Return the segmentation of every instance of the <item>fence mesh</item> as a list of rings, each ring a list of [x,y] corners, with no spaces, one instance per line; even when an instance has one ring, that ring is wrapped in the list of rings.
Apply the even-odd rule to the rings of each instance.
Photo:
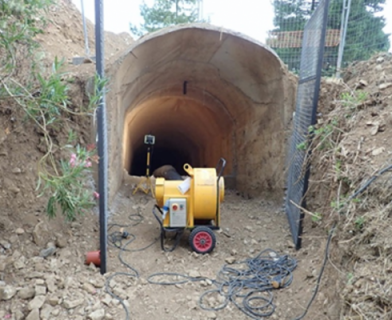
[[[376,52],[390,50],[390,35],[384,32],[386,24],[385,9],[386,0],[330,0],[323,60],[323,75],[328,76],[337,75],[337,69],[346,67],[350,62],[367,59]],[[301,58],[301,51],[304,27],[314,11],[323,2],[312,0],[273,0],[275,14],[274,23],[274,29],[269,32],[266,42],[272,47],[293,72],[299,73]]]
[[[301,245],[301,238],[303,213],[300,207],[305,207],[304,195],[306,193],[309,175],[309,170],[306,159],[309,154],[306,147],[311,133],[308,128],[316,122],[316,113],[318,100],[322,65],[323,61],[324,45],[326,37],[327,15],[330,0],[322,0],[307,23],[303,32],[302,49],[299,70],[299,83],[297,91],[296,111],[295,111],[293,132],[290,144],[288,160],[288,171],[287,190],[285,208],[289,222],[294,243],[298,250]]]

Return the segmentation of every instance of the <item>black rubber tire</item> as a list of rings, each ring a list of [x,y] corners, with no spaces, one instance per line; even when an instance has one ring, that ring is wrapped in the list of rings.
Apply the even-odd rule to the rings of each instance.
[[[210,228],[204,226],[200,226],[195,228],[194,228],[190,234],[189,239],[189,243],[192,250],[198,253],[202,254],[211,253],[214,248],[216,244],[216,237],[214,233]],[[205,248],[202,247],[205,245]],[[199,241],[199,245],[197,244]],[[204,241],[205,243],[202,242]]]

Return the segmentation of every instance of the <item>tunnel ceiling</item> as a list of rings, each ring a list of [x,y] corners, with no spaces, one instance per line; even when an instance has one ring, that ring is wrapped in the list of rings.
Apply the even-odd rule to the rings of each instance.
[[[187,89],[191,90],[199,96],[204,93],[209,95],[213,98],[219,99],[232,115],[238,114],[248,98],[255,103],[264,103],[269,101],[270,92],[276,81],[281,80],[280,61],[274,53],[269,49],[256,42],[230,34],[209,29],[190,27],[184,27],[175,29],[165,29],[141,39],[124,59],[122,86],[130,89],[125,95],[126,100],[129,101],[129,107],[163,90],[167,93],[178,95],[183,94],[183,83],[187,80]]]
[[[260,43],[245,36],[212,26],[196,24],[180,26],[164,29],[141,38],[130,47],[128,52],[112,66],[108,73],[112,81],[111,93],[108,94],[109,117],[113,127],[109,128],[112,152],[122,155],[120,163],[112,156],[111,166],[117,166],[117,185],[120,184],[122,168],[130,169],[135,151],[143,146],[143,136],[148,133],[155,134],[159,146],[176,146],[187,154],[195,164],[213,166],[223,155],[228,161],[227,175],[237,175],[241,154],[249,151],[248,139],[254,134],[262,132],[264,127],[276,126],[275,119],[279,119],[284,100],[282,81],[283,75],[281,62],[274,52]]]

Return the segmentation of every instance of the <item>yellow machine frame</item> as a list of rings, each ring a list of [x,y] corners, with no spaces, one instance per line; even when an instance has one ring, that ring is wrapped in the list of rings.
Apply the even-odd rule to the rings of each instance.
[[[207,241],[212,241],[215,246],[215,237],[208,229],[219,229],[220,223],[220,204],[224,199],[224,180],[222,173],[225,167],[226,163],[225,159],[221,158],[216,168],[193,168],[188,164],[184,164],[184,169],[189,176],[186,180],[166,180],[163,178],[156,178],[155,191],[156,207],[161,213],[161,218],[153,211],[156,217],[161,225],[162,233],[166,231],[175,231],[187,229],[193,229],[197,233],[196,229],[200,229],[199,237],[202,238],[200,234],[204,235]],[[170,221],[172,215],[167,213],[174,208],[172,207],[176,206],[176,210],[181,207],[180,213],[186,213],[185,222],[181,217],[179,226]],[[182,208],[184,203],[186,203],[186,208]]]
[[[192,179],[190,186],[189,191],[184,194],[182,194],[178,187],[179,185],[179,181],[167,181],[163,178],[156,178],[155,195],[156,201],[159,207],[163,207],[167,200],[174,198],[183,198],[187,200],[187,219],[186,228],[193,228],[195,225],[195,220],[211,220],[214,222],[214,226],[219,227],[220,223],[220,209],[219,202],[224,201],[224,182],[223,178],[218,181],[216,178],[216,168],[192,168],[189,164],[185,164],[184,169]],[[162,225],[165,227],[170,227],[169,215],[166,215]],[[219,187],[219,196],[217,197],[218,185]]]

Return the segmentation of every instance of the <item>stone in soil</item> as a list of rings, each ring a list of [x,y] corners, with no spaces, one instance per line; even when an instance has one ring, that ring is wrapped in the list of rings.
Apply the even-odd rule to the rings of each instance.
[[[0,300],[7,301],[5,300],[10,300],[16,293],[16,288],[12,286],[8,285],[3,285],[3,287],[0,283]]]
[[[23,287],[18,293],[18,297],[25,300],[33,298],[35,295],[35,289],[31,287]]]
[[[84,303],[84,299],[68,300],[69,299],[65,300],[64,300],[63,304],[66,309],[73,309],[80,305]]]
[[[33,309],[28,315],[26,318],[26,320],[40,320],[40,318],[39,309]]]
[[[229,257],[224,260],[229,264],[232,264],[237,260],[233,257]]]
[[[43,248],[48,241],[49,237],[50,237],[49,232],[45,224],[41,221],[34,227],[33,234],[33,239],[36,245]]]
[[[21,235],[25,233],[24,229],[21,228],[17,228],[15,231],[16,234]]]
[[[91,320],[102,320],[105,316],[105,310],[103,309],[99,309],[97,310],[96,310],[88,315],[88,319]]]
[[[44,303],[46,299],[46,296],[42,295],[38,296],[35,296],[34,299],[29,302],[28,306],[28,310],[40,309]]]
[[[46,257],[53,255],[55,253],[56,249],[56,247],[52,246],[51,247],[44,249],[40,251],[40,256],[44,258],[48,258]]]

